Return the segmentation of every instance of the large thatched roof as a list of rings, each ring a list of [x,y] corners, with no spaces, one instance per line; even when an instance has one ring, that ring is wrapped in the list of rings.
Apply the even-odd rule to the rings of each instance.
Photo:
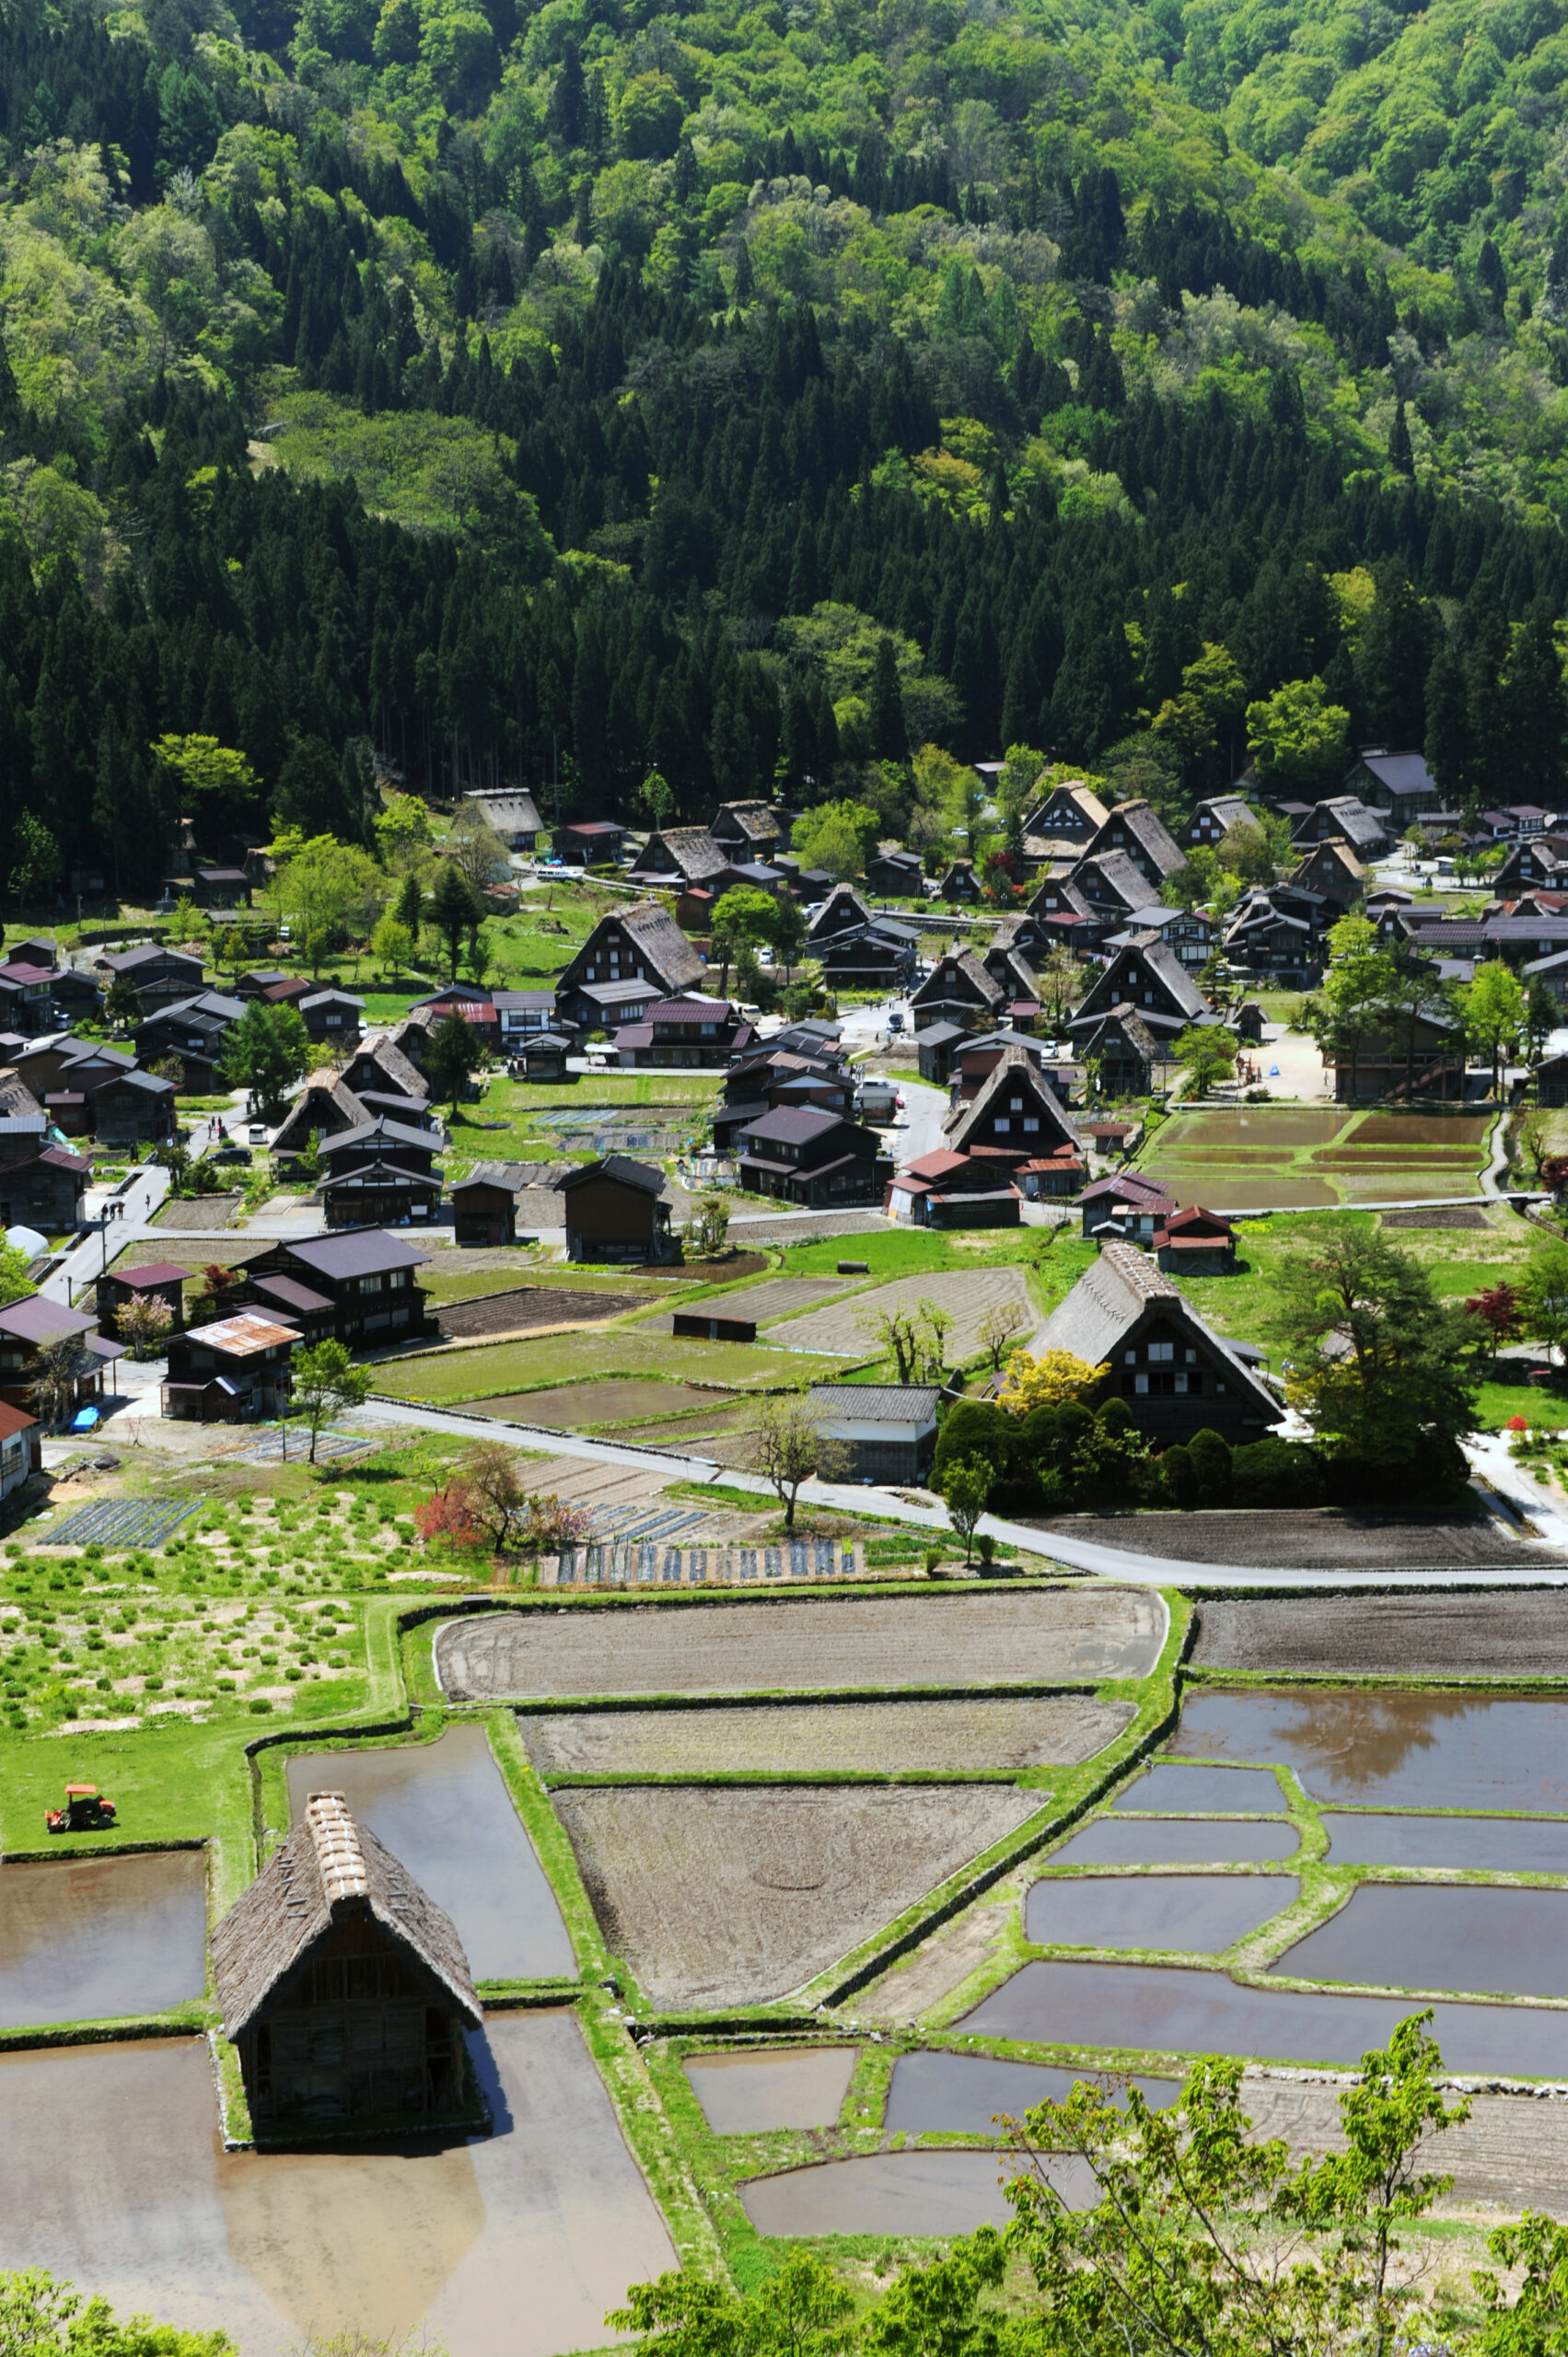
[[[483,2018],[461,1943],[451,1922],[367,1828],[357,1826],[342,1794],[312,1794],[303,1819],[217,1927],[211,1942],[215,1981],[226,2037],[235,2041],[311,1958],[314,1950],[335,1924],[356,1913],[370,1916],[418,1976],[435,1981],[475,2029]]]

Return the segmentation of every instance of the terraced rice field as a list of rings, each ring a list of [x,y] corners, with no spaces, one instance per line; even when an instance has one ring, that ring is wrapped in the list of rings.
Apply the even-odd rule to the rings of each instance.
[[[569,1790],[554,1796],[607,1943],[625,1958],[646,1997],[657,2006],[690,2007],[757,2003],[797,1990],[1025,1822],[1039,1805],[1040,1795],[988,1783],[930,1788],[799,1787]]]
[[[434,1648],[437,1676],[451,1700],[497,1700],[627,1694],[760,1693],[905,1687],[945,1689],[1146,1676],[1157,1657],[1166,1625],[1163,1604],[1144,1589],[1064,1586],[1010,1594],[807,1597],[714,1605],[656,1601],[562,1613],[514,1609],[449,1622],[439,1632]]]
[[[1326,1208],[1340,1203],[1412,1202],[1476,1192],[1492,1117],[1486,1114],[1361,1109],[1346,1107],[1255,1107],[1182,1112],[1163,1125],[1139,1158],[1139,1170],[1167,1184],[1182,1204],[1199,1202],[1222,1211]]]
[[[645,1773],[648,1774],[942,1771],[1018,1769],[1086,1760],[1120,1733],[1132,1715],[1132,1705],[1072,1698],[997,1698],[992,1700],[891,1701],[551,1713],[524,1717],[521,1727],[529,1754],[543,1773]]]

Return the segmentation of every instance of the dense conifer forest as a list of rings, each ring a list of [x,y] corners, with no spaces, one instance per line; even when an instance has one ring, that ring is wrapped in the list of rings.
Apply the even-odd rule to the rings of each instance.
[[[1564,761],[1560,618],[1568,600],[1568,198],[1561,165],[1568,49],[1562,0],[762,0],[752,7],[640,0],[29,0],[0,11],[0,877],[20,889],[89,860],[126,893],[156,884],[172,817],[154,739],[202,731],[247,754],[260,786],[232,825],[366,833],[377,757],[421,789],[521,778],[553,813],[634,816],[650,769],[691,819],[733,796],[868,795],[898,831],[909,752],[927,741],[978,759],[1016,742],[1179,798],[1225,783],[1245,743],[1246,705],[1295,688],[1309,779],[1314,713],[1338,706],[1351,739],[1425,746],[1451,807],[1558,795]]]

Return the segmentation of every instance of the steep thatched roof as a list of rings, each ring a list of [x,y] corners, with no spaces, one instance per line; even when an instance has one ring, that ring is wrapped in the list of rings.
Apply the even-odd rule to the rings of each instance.
[[[303,1819],[217,1927],[211,1940],[215,1978],[226,2037],[234,2041],[282,1994],[333,1926],[354,1915],[368,1915],[419,1978],[434,1982],[473,2028],[482,2026],[482,2014],[460,1941],[451,1922],[369,1830],[355,1824],[341,1794],[312,1794]]]

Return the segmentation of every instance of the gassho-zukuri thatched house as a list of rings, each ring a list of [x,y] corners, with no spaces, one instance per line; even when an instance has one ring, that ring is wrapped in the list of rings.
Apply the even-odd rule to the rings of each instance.
[[[483,2015],[453,1922],[367,1829],[356,1825],[341,1794],[311,1794],[303,1819],[215,1930],[211,1948],[225,2035],[237,2047],[253,2122],[259,2127],[354,2119],[392,2123],[451,2119],[464,2105],[465,2029],[481,2027]]]

